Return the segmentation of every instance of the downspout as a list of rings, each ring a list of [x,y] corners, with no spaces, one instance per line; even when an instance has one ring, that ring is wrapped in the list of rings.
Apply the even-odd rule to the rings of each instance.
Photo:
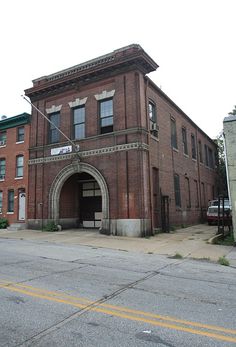
[[[195,128],[196,140],[196,148],[197,148],[196,152],[197,162],[198,175],[198,179],[199,195],[200,211],[200,215],[201,223],[203,223],[203,213],[202,200],[201,183],[200,166],[199,155],[198,138],[197,132],[197,128]],[[192,144],[191,145],[192,147]]]
[[[153,187],[151,183],[151,169],[152,171],[150,156],[150,132],[148,132],[147,136],[148,152],[148,157],[149,175],[149,184],[150,190],[149,188],[150,194],[149,192],[150,206],[150,219],[151,223],[150,227],[153,235],[154,235],[153,228],[153,208],[152,201],[153,191]],[[145,88],[145,106],[146,122],[146,126],[149,131],[149,124],[147,120],[148,109],[148,105],[147,90],[149,83],[148,79],[146,79]]]
[[[145,232],[140,236],[146,236],[146,228],[142,228],[144,227],[143,219],[144,215],[144,208],[143,210],[144,204],[144,198],[143,200],[144,192],[143,171],[143,157],[142,150],[138,148],[137,150],[138,152],[138,162],[140,179],[141,187],[141,192],[139,204],[139,216],[141,220],[141,230],[145,229]],[[138,128],[139,129],[141,129],[141,119],[140,98],[140,78],[139,74],[135,71],[135,87],[136,107],[136,116]],[[140,130],[138,132],[138,138],[141,134]]]
[[[128,151],[125,152],[126,166],[126,186],[127,198],[126,196],[127,202],[126,200],[127,206],[127,216],[128,220],[130,218],[129,203],[129,173],[128,162],[129,164],[128,157]],[[126,76],[123,76],[124,90],[124,103],[125,121],[125,129],[127,129],[127,99],[126,95],[127,91],[126,86]],[[125,143],[127,143],[128,139],[127,132],[125,135]]]

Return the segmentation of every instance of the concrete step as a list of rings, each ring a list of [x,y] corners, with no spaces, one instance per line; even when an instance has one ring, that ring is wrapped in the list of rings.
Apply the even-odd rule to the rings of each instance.
[[[26,229],[27,225],[26,227],[26,223],[12,223],[8,228],[7,226],[7,230],[12,231],[17,231]]]

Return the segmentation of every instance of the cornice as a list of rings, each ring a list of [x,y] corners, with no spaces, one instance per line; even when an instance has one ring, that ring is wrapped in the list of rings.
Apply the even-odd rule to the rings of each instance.
[[[103,75],[107,72],[113,72],[125,67],[128,68],[133,64],[134,65],[145,74],[156,70],[158,66],[150,56],[143,50],[141,46],[135,44],[114,51],[111,53],[105,55],[86,62],[53,74],[33,80],[34,86],[24,91],[28,97],[33,98],[45,93],[54,90],[60,91],[60,88],[69,88],[82,80],[85,81],[99,75]]]
[[[30,122],[30,115],[27,113],[22,113],[22,114],[12,117],[7,118],[0,121],[0,131],[5,130],[9,128],[17,127],[28,123]]]

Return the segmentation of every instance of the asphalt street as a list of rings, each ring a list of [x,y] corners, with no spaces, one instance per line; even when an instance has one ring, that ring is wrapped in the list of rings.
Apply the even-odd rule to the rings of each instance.
[[[175,259],[155,254],[145,254],[77,245],[59,244],[37,240],[33,241],[9,239],[0,239],[0,346],[70,346],[110,346],[158,346],[163,347],[196,346],[236,346],[236,269],[205,261],[186,259]]]

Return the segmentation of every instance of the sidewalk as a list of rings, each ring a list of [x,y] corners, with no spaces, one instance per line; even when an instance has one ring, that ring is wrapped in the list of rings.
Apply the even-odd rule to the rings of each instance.
[[[177,253],[186,258],[192,258],[206,260],[217,261],[219,257],[226,256],[232,266],[236,267],[236,248],[231,246],[224,246],[208,244],[207,241],[215,235],[217,227],[200,224],[168,233],[162,233],[149,238],[130,238],[126,237],[102,235],[98,231],[73,229],[56,232],[45,232],[33,230],[11,231],[4,229],[0,230],[0,238],[11,239],[20,239],[36,241],[61,243],[66,244],[81,245],[102,248],[114,249],[124,251],[130,251],[140,253],[157,254],[169,256],[175,256]]]

